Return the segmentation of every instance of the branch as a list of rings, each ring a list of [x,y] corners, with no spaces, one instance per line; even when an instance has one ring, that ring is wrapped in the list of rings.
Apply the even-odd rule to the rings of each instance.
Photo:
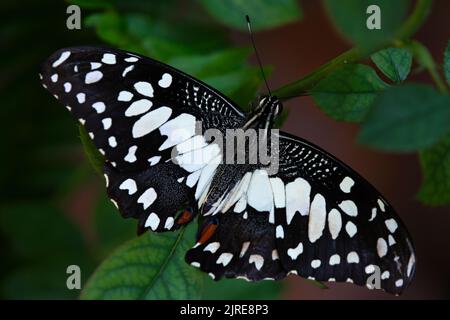
[[[378,45],[369,48],[355,47],[343,53],[317,69],[313,72],[298,80],[284,86],[274,91],[273,94],[280,98],[280,100],[284,101],[294,97],[306,95],[320,80],[336,69],[346,64],[358,62],[366,58],[377,51],[393,46],[397,46],[404,41],[409,39],[420,27],[426,19],[431,9],[432,0],[417,0],[417,1],[412,13],[399,29],[394,37]]]

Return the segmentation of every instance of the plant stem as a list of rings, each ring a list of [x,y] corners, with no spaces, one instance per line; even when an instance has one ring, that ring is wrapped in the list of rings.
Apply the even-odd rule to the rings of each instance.
[[[447,87],[441,76],[438,71],[436,64],[431,54],[427,48],[421,43],[414,40],[407,43],[407,46],[413,54],[418,64],[426,69],[429,73],[433,81],[435,82],[436,86],[441,92],[446,93],[447,91]]]
[[[294,97],[306,95],[317,83],[331,72],[345,64],[358,62],[366,58],[377,51],[393,46],[410,38],[424,22],[431,8],[432,0],[417,0],[412,13],[399,29],[394,38],[388,40],[378,45],[368,48],[355,47],[343,53],[317,69],[313,72],[298,80],[284,86],[274,91],[273,94],[280,98],[280,100],[284,101]]]

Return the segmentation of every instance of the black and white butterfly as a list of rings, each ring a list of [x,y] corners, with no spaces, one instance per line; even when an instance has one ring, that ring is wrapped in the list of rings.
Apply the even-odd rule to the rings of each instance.
[[[223,277],[252,280],[281,279],[291,274],[322,281],[352,282],[358,285],[367,285],[368,278],[378,269],[381,280],[381,289],[399,295],[409,284],[415,272],[415,254],[408,232],[391,206],[365,179],[331,155],[306,141],[283,132],[279,132],[279,171],[271,175],[262,164],[229,165],[222,163],[223,153],[214,142],[195,132],[196,122],[201,121],[202,130],[216,128],[223,132],[227,129],[248,128],[271,128],[274,117],[281,111],[282,105],[275,96],[267,96],[257,101],[252,113],[245,114],[232,101],[204,83],[167,65],[139,55],[117,50],[92,47],[76,47],[58,50],[43,64],[40,76],[44,87],[58,99],[85,128],[98,149],[106,158],[104,170],[108,195],[124,217],[137,218],[140,232],[150,229],[157,232],[172,231],[189,222],[198,215],[201,220],[196,243],[186,254],[186,261],[217,280]],[[187,158],[200,160],[190,164]]]

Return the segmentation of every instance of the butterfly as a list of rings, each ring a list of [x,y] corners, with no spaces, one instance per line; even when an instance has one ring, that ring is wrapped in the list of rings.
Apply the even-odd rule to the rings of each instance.
[[[371,276],[378,275],[378,287],[388,292],[400,295],[409,284],[414,276],[416,261],[413,244],[406,228],[392,207],[379,192],[357,173],[330,154],[309,142],[281,131],[276,134],[278,167],[273,173],[262,163],[225,164],[225,152],[214,140],[201,133],[213,128],[222,133],[232,129],[258,129],[267,142],[275,118],[283,109],[278,97],[267,95],[256,100],[252,111],[245,113],[224,95],[202,82],[174,68],[141,55],[114,49],[91,47],[74,47],[58,50],[42,65],[40,75],[42,85],[62,103],[86,130],[100,153],[105,156],[104,173],[108,195],[123,216],[137,219],[139,234],[149,229],[155,232],[174,231],[200,217],[197,241],[186,254],[186,262],[209,274],[215,281],[224,278],[242,278],[250,281],[282,279],[291,274],[320,281],[349,282],[378,289],[377,282],[369,283]]]

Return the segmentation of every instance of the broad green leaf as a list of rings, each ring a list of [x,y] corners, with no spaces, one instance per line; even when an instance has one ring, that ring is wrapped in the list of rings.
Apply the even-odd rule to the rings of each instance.
[[[253,30],[259,30],[271,28],[295,21],[299,20],[302,14],[297,1],[293,0],[229,0],[225,1],[221,0],[198,0],[214,18],[228,26],[242,30],[247,30],[247,24],[245,18],[246,14],[250,16]]]
[[[204,276],[196,269],[185,262],[184,255],[194,242],[193,230],[195,226],[191,225],[188,229],[184,229],[176,233],[170,232],[157,234],[149,232],[128,242],[117,250],[108,258],[104,261],[92,276],[82,293],[83,299],[195,299],[200,298],[203,285]]]
[[[251,51],[249,48],[225,48],[227,49],[215,51],[209,54],[205,54],[186,56],[178,56],[173,58],[168,61],[168,64],[183,71],[192,76],[202,79],[209,77],[223,74],[238,69],[247,67],[246,61]]]
[[[420,160],[423,173],[423,180],[422,185],[418,194],[419,199],[424,203],[430,205],[442,205],[450,203],[450,135],[447,135],[442,141],[430,148],[420,153]]]
[[[365,65],[358,64],[345,66],[333,72],[325,78],[320,81],[311,91],[314,100],[324,112],[334,119],[353,122],[359,122],[364,118],[372,105],[377,94],[389,87],[386,83],[382,81],[371,67]]]
[[[242,279],[222,279],[219,281],[214,281],[208,277],[205,281],[204,297],[205,299],[216,300],[271,300],[280,299],[283,288],[283,282],[279,281],[270,281],[248,282]]]
[[[397,83],[404,81],[407,77],[410,71],[412,62],[412,56],[411,52],[407,49],[403,48],[388,48],[374,53],[371,57],[372,60],[383,73],[385,75],[393,81]]]
[[[445,51],[444,58],[444,66],[443,64],[444,69],[444,73],[448,84],[450,85],[450,40]]]
[[[399,28],[407,14],[410,2],[410,0],[324,0],[325,6],[332,20],[340,32],[348,39],[354,43],[363,47],[370,47],[375,46],[391,38]],[[376,29],[370,30],[367,26],[367,19],[372,15],[367,13],[367,8],[371,5],[377,5],[380,9],[381,29]]]
[[[397,151],[406,152],[418,150],[426,148],[438,142],[450,129],[450,101],[449,97],[440,93],[430,86],[419,84],[409,84],[399,87],[393,88],[380,95],[364,123],[359,138],[360,142],[370,146],[389,151]]]
[[[82,143],[85,153],[90,163],[95,170],[98,174],[103,175],[103,167],[105,160],[104,156],[100,153],[96,147],[83,126],[79,125],[79,129],[80,139]]]
[[[225,47],[227,43],[223,32],[216,26],[183,21],[171,22],[140,14],[129,14],[121,15],[113,11],[109,11],[104,13],[94,14],[90,16],[86,19],[86,25],[96,28],[96,32],[101,39],[117,47],[145,55],[161,61],[165,62],[174,57],[183,55],[206,54]]]

